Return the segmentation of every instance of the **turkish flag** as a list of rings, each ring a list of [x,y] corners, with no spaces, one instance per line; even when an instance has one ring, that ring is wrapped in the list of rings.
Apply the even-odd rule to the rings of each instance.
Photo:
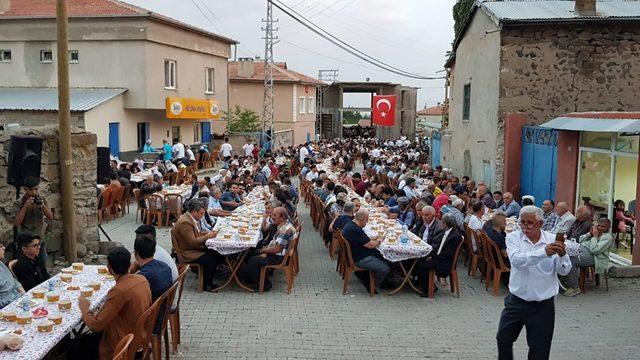
[[[394,123],[395,117],[396,95],[374,95],[372,102],[372,123],[383,126],[393,126],[395,122]]]

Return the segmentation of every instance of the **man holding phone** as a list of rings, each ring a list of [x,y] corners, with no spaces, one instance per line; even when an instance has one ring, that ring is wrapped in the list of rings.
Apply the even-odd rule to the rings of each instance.
[[[511,264],[511,272],[509,282],[509,293],[504,300],[505,306],[501,315],[497,337],[499,359],[513,359],[513,344],[517,339],[523,327],[526,328],[530,359],[548,359],[552,342],[555,318],[554,298],[558,293],[559,288],[557,276],[568,274],[571,269],[571,262],[566,253],[564,242],[556,241],[554,234],[541,230],[544,219],[544,210],[530,204],[520,210],[520,222],[521,230],[510,233],[506,239],[507,251]]]

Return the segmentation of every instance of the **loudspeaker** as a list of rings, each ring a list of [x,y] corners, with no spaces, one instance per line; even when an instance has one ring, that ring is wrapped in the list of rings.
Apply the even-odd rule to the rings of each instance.
[[[8,163],[7,183],[14,186],[19,187],[23,185],[24,179],[31,176],[40,179],[42,143],[42,138],[34,136],[18,135],[12,135],[10,139],[10,145]]]
[[[109,147],[97,147],[97,183],[101,184],[105,184],[109,183],[109,178],[111,173],[110,162],[110,151]]]

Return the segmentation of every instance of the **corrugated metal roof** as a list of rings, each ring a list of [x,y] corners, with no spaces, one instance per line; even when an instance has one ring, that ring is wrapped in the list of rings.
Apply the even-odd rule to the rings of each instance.
[[[640,118],[634,119],[627,118],[623,119],[592,118],[588,117],[574,117],[562,116],[556,118],[539,126],[541,127],[562,130],[582,131],[601,132],[615,132],[640,133]]]
[[[0,110],[58,111],[58,99],[57,88],[26,88],[8,87],[4,88],[0,87]],[[71,111],[88,111],[116,96],[117,96],[128,90],[123,88],[74,88],[70,90],[70,105]]]
[[[627,19],[640,18],[640,2],[636,1],[597,1],[596,8],[596,14],[592,16],[582,16],[577,14],[574,10],[575,1],[528,1],[486,1],[482,2],[481,6],[487,13],[501,22],[555,21],[587,20],[616,19]]]

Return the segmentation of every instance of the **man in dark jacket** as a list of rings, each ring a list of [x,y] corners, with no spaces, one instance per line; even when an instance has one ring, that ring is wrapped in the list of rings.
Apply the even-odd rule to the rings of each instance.
[[[437,219],[435,215],[435,209],[431,206],[426,206],[422,207],[421,213],[421,217],[424,224],[418,229],[414,229],[414,233],[427,243],[433,246],[434,243],[440,243],[440,240],[446,229],[441,220]]]
[[[422,290],[421,298],[428,296],[428,278],[430,270],[435,270],[437,277],[445,277],[449,276],[456,250],[462,239],[461,234],[457,228],[455,221],[452,217],[444,216],[443,220],[445,227],[445,231],[439,242],[434,241],[432,251],[427,257],[420,259],[416,265],[415,271],[418,281],[418,283]]]

